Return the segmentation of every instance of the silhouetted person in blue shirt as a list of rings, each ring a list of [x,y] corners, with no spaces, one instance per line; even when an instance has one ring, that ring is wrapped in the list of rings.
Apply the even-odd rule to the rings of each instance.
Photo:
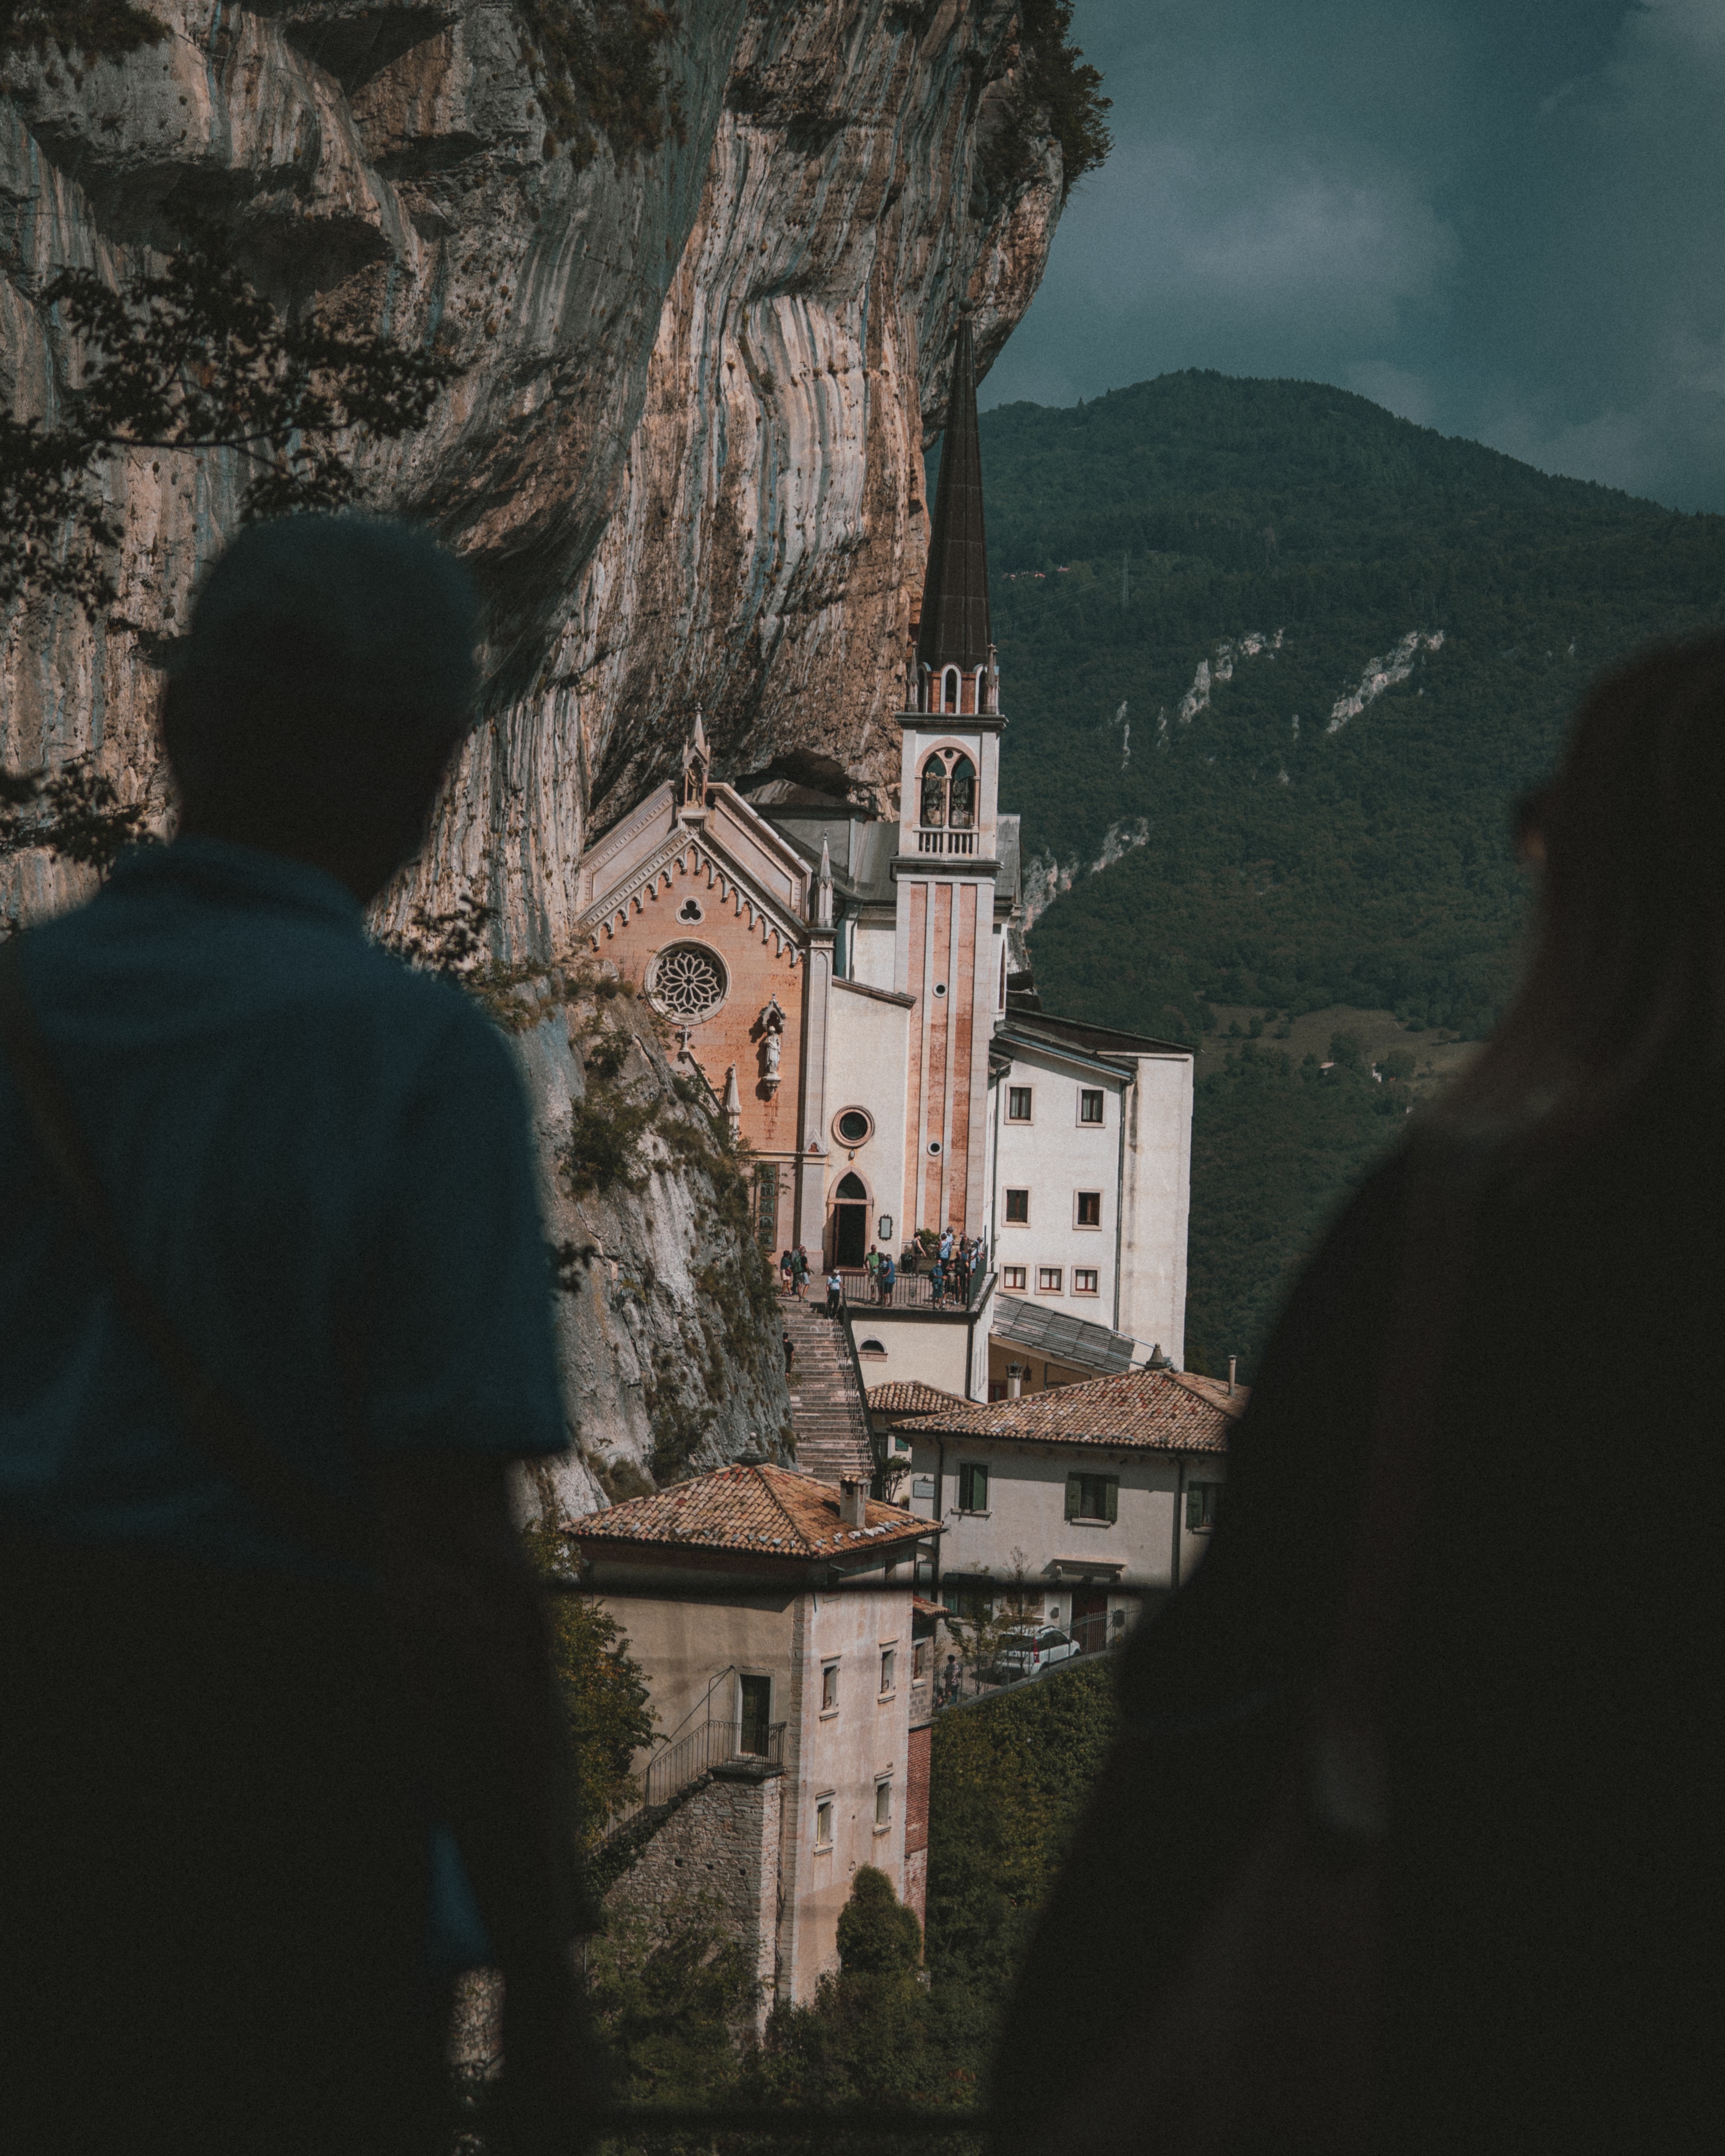
[[[40,1034],[70,1093],[132,1265],[270,1453],[372,1540],[374,1563],[317,1546],[199,1450],[151,1348],[120,1315],[110,1277],[36,1141],[5,1059],[0,1072],[0,1988],[8,2140],[18,2148],[405,2153],[433,2146],[450,1969],[492,1958],[508,1978],[506,2041],[520,2119],[580,2123],[569,1947],[577,1908],[547,1640],[506,1503],[506,1464],[567,1444],[550,1338],[547,1274],[522,1094],[506,1042],[453,986],[407,969],[367,940],[362,911],[422,842],[439,783],[471,716],[477,610],[467,575],[423,536],[362,517],[304,516],[248,531],[208,576],[163,701],[163,735],[183,808],[176,842],[128,854],[94,902],[28,935],[23,981]]]

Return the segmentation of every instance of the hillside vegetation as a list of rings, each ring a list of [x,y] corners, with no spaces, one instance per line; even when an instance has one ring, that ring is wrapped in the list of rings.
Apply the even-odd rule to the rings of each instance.
[[[1103,1023],[1199,1041],[1219,1003],[1282,1018],[1343,1004],[1394,1015],[1422,1061],[1440,1031],[1474,1040],[1490,1031],[1511,983],[1527,889],[1507,841],[1514,800],[1549,772],[1577,700],[1598,672],[1650,643],[1710,630],[1725,616],[1725,518],[1676,514],[1600,486],[1550,477],[1475,444],[1445,439],[1329,387],[1190,372],[1163,377],[1070,409],[1004,406],[983,417],[994,621],[1009,724],[1003,743],[1003,802],[1024,814],[1025,849],[1070,881],[1034,927],[1030,952],[1047,1007]],[[1268,1055],[1202,1081],[1195,1142],[1189,1356],[1254,1355],[1288,1267],[1396,1123],[1379,1087],[1320,1084]]]

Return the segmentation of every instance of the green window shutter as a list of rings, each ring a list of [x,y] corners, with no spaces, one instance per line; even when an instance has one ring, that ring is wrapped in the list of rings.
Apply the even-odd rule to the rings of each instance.
[[[1204,1525],[1204,1504],[1202,1486],[1194,1485],[1189,1488],[1187,1494],[1186,1525],[1189,1531],[1199,1532]]]
[[[989,1470],[985,1465],[973,1469],[974,1508],[981,1512],[988,1508],[988,1485]]]
[[[1066,1481],[1065,1506],[1065,1518],[1070,1522],[1079,1518],[1081,1499],[1081,1479],[1077,1474],[1069,1474]]]
[[[1118,1478],[1107,1478],[1104,1483],[1105,1496],[1105,1517],[1109,1523],[1116,1523],[1117,1520],[1117,1505],[1119,1486]]]

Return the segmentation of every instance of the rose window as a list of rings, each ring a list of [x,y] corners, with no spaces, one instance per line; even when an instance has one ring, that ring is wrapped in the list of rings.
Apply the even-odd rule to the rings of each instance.
[[[723,968],[715,956],[699,946],[680,945],[662,953],[656,963],[649,991],[651,1002],[665,1015],[683,1024],[697,1024],[711,1015],[724,1000],[727,988]]]

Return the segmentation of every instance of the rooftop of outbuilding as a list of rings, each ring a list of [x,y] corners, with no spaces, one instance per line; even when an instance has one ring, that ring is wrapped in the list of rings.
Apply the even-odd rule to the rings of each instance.
[[[849,1557],[931,1533],[933,1523],[900,1507],[869,1499],[862,1527],[845,1527],[839,1520],[839,1491],[809,1476],[770,1464],[733,1465],[581,1517],[569,1529],[578,1543],[622,1543],[661,1548],[732,1551],[772,1559]]]
[[[895,1427],[908,1433],[1033,1442],[1147,1449],[1184,1453],[1226,1451],[1230,1428],[1247,1404],[1250,1389],[1238,1385],[1230,1399],[1223,1383],[1182,1373],[1137,1369],[985,1404],[973,1404],[895,1419]]]

